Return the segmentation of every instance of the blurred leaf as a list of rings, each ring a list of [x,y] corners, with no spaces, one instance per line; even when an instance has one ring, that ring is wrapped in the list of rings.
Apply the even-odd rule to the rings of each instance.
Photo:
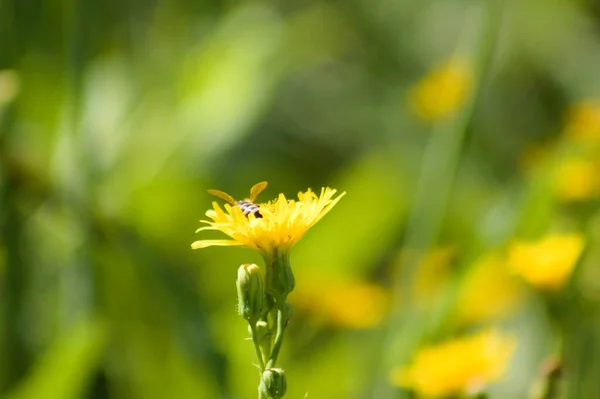
[[[373,341],[369,335],[344,334],[336,336],[324,345],[317,346],[315,350],[306,352],[303,359],[283,359],[282,363],[291,365],[286,371],[288,382],[288,394],[290,399],[301,398],[307,393],[309,398],[346,399],[351,398],[366,398],[365,392],[368,384],[368,380],[371,376],[369,368],[369,357],[373,347]]]
[[[75,327],[61,335],[42,357],[37,361],[30,373],[17,389],[8,395],[7,399],[73,399],[77,398],[83,393],[96,370],[101,360],[106,343],[107,333],[104,323],[96,319],[90,319],[81,322]]]
[[[397,241],[407,209],[407,197],[402,168],[402,163],[393,150],[379,149],[368,153],[347,169],[332,183],[332,187],[348,193],[321,222],[308,232],[292,253],[292,263],[299,276],[306,276],[310,273],[331,273],[342,272],[346,275],[362,275],[375,265],[384,252],[393,242]],[[301,277],[297,284],[301,284]]]
[[[325,4],[317,2],[306,7],[288,19],[284,38],[285,44],[282,50],[282,62],[293,71],[298,71],[315,66],[324,62],[331,61],[342,52],[350,47],[353,40],[357,39],[350,30],[351,28],[343,14],[339,13],[336,9]],[[306,40],[312,37],[320,40]]]
[[[213,157],[247,134],[250,127],[262,112],[271,97],[275,83],[281,78],[281,71],[277,68],[273,68],[273,61],[281,43],[282,29],[282,22],[269,7],[254,5],[239,6],[224,17],[210,37],[187,56],[179,77],[179,84],[181,100],[180,109],[180,116],[185,132],[195,132],[189,139],[196,151],[206,157]]]

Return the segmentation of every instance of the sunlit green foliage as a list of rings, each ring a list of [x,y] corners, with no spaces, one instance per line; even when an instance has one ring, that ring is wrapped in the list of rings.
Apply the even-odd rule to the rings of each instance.
[[[295,310],[278,364],[287,373],[287,398],[392,399],[414,395],[390,380],[390,373],[417,358],[419,349],[487,328],[498,329],[515,339],[515,352],[502,378],[486,391],[491,399],[556,397],[543,388],[557,377],[564,399],[600,398],[600,227],[600,13],[594,1],[550,0],[495,1],[437,0],[262,1],[244,2],[176,0],[138,1],[40,1],[0,0],[0,397],[11,399],[256,398],[258,376],[252,343],[244,338],[248,327],[236,310],[236,274],[240,264],[263,264],[259,255],[245,248],[190,249],[196,227],[213,200],[205,190],[218,188],[241,198],[255,181],[269,181],[261,201],[329,185],[348,195],[295,246],[292,258],[298,296],[288,295]],[[552,235],[573,233],[583,236],[585,247],[562,285],[548,294],[514,275],[506,260],[510,247]],[[440,248],[452,248],[452,256],[428,263],[423,260]],[[560,364],[564,372],[541,371],[547,362]],[[415,108],[415,92],[420,104],[431,97],[424,113]],[[444,67],[460,63],[460,75]]]

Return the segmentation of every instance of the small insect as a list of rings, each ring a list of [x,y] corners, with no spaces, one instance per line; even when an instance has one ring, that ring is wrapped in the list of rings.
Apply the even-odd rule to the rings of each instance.
[[[256,184],[251,188],[250,193],[250,197],[246,199],[237,201],[231,196],[223,191],[217,190],[208,190],[208,193],[221,199],[227,202],[231,205],[240,207],[242,211],[245,216],[252,214],[257,218],[262,218],[259,208],[254,202],[260,193],[266,188],[268,183],[265,181]]]

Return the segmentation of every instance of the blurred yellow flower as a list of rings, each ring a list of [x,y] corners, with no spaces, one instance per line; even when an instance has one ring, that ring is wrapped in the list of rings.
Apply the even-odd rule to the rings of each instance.
[[[570,158],[564,160],[559,164],[555,173],[554,184],[554,191],[559,199],[566,202],[590,200],[600,195],[600,162],[597,160],[582,158]]]
[[[392,372],[390,377],[393,384],[414,390],[421,396],[429,398],[437,398],[478,391],[490,383],[499,380],[502,376],[516,346],[514,339],[500,335],[497,331],[486,330],[473,335],[460,338],[424,348],[418,352],[415,358],[410,366],[397,369]]]
[[[298,287],[290,298],[291,304],[300,311],[304,311],[333,325],[351,329],[367,329],[378,325],[383,321],[389,306],[389,298],[387,293],[381,286],[367,282],[336,279],[326,281],[304,278],[304,283]]]
[[[465,276],[460,285],[456,306],[457,319],[463,323],[472,323],[479,322],[502,316],[513,308],[517,302],[520,295],[518,281],[507,271],[505,258],[497,253],[488,253],[478,259]]]
[[[508,259],[509,267],[531,285],[537,288],[550,291],[560,289],[570,276],[584,248],[584,237],[576,232],[571,234],[550,235],[536,242],[515,242],[508,248]]]
[[[11,101],[18,95],[20,87],[20,78],[17,72],[13,70],[8,70],[0,70],[0,106],[1,106]]]
[[[435,121],[447,117],[463,105],[466,99],[472,83],[472,72],[467,63],[463,60],[452,58],[444,64],[435,68],[431,71],[409,91],[409,105],[413,112],[423,119],[430,121]]]
[[[229,236],[231,240],[199,240],[192,244],[192,249],[199,249],[211,246],[244,246],[257,250],[266,258],[276,257],[278,253],[287,253],[300,240],[307,230],[315,224],[333,208],[345,193],[340,194],[335,199],[336,190],[329,188],[322,188],[320,196],[310,190],[298,193],[298,200],[289,200],[282,194],[274,201],[259,205],[262,218],[256,218],[254,214],[244,215],[240,207],[224,204],[224,211],[218,203],[213,202],[213,209],[208,210],[206,214],[212,221],[200,221],[209,225],[198,229],[197,232],[205,230],[218,230]]]
[[[551,158],[552,154],[555,149],[554,143],[550,142],[544,143],[536,143],[525,148],[519,160],[519,166],[524,173],[531,176],[536,172],[547,167],[548,162]]]
[[[583,139],[600,140],[600,101],[591,99],[579,102],[573,105],[568,112],[567,117],[567,122],[564,131],[564,135],[577,139]]]
[[[416,272],[412,286],[413,296],[414,301],[418,306],[426,308],[431,306],[436,299],[436,295],[448,281],[452,270],[451,266],[456,254],[456,248],[448,245],[434,248],[423,255],[416,269]]]

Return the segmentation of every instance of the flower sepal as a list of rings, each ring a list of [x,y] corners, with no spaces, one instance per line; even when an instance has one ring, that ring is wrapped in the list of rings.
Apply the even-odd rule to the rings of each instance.
[[[272,368],[264,371],[262,375],[261,381],[259,387],[259,391],[265,396],[269,399],[278,399],[283,398],[287,390],[287,386],[284,371],[279,368]]]
[[[291,267],[289,253],[282,253],[270,258],[265,258],[265,262],[267,266],[266,281],[266,293],[271,296],[277,301],[280,300],[283,302],[289,293],[293,291],[295,287],[295,278]]]

